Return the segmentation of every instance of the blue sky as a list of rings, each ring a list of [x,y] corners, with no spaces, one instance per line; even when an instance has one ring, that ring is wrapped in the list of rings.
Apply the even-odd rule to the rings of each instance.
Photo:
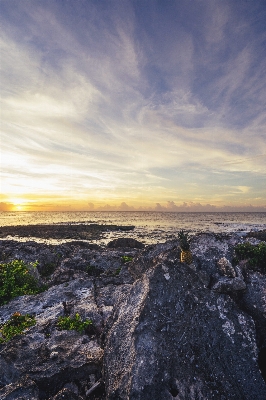
[[[1,18],[1,209],[72,210],[107,209],[217,210],[266,210],[265,162],[266,158],[265,130],[266,122],[266,5],[264,1],[166,0],[127,1],[123,0],[96,1],[84,0],[0,0]]]

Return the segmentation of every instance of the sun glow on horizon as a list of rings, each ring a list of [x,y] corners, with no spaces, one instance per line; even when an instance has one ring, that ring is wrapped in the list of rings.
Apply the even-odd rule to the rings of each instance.
[[[8,202],[8,203],[12,204],[14,212],[15,211],[24,211],[26,206],[27,206],[28,201],[24,199],[20,198],[10,198]]]
[[[38,198],[35,194],[34,198],[24,198],[4,197],[0,203],[0,211],[7,211],[11,212],[15,211],[30,212],[71,212],[114,211],[123,212],[127,211],[136,212],[140,211],[157,212],[244,212],[266,212],[266,206],[259,201],[253,205],[249,202],[242,204],[235,202],[224,203],[221,199],[215,199],[211,202],[196,198],[192,200],[187,199],[183,200],[179,199],[167,201],[162,197],[157,199],[152,202],[147,199],[141,199],[135,200],[129,199],[106,199],[105,201],[93,200],[88,201],[86,198],[81,199],[77,199],[65,197],[53,198],[49,196],[46,198]]]
[[[21,198],[11,198],[10,197],[9,202],[16,206],[20,205],[24,205],[26,202],[26,200]]]

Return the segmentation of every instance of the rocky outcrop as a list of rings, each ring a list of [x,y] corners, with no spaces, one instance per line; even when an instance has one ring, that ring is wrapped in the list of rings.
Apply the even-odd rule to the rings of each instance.
[[[24,399],[39,400],[39,389],[35,382],[30,379],[26,374],[23,378],[19,379],[14,383],[5,386],[0,392],[0,398],[3,399],[9,400],[18,399]]]
[[[177,251],[174,249],[158,256],[156,261],[132,287],[127,297],[123,299],[116,309],[111,326],[107,326],[107,333],[105,345],[104,365],[107,399],[220,399],[264,399],[266,395],[266,387],[258,366],[258,351],[256,343],[256,332],[254,322],[250,316],[239,309],[230,296],[218,294],[206,287],[194,270],[179,262]],[[214,272],[218,267],[213,265]]]
[[[115,248],[90,249],[80,244],[50,246],[4,241],[0,243],[0,253],[8,260],[18,256],[28,262],[36,259],[43,252],[61,255],[55,263],[50,274],[43,273],[44,263],[39,266],[40,279],[49,286],[46,291],[34,296],[21,296],[0,308],[0,323],[5,322],[15,312],[34,314],[37,324],[0,347],[0,399],[83,399],[164,400],[171,399],[264,400],[266,396],[265,370],[266,356],[266,310],[265,295],[266,277],[262,273],[249,270],[245,264],[233,265],[233,247],[244,239],[238,236],[203,234],[194,237],[191,245],[194,261],[189,266],[180,262],[180,252],[177,241],[147,247],[142,250],[134,248]],[[58,316],[68,315],[72,316],[77,313],[83,318],[93,320],[93,328],[85,332],[58,330],[56,323]],[[131,261],[124,263],[123,255],[128,257]]]
[[[109,248],[135,248],[142,249],[146,246],[144,244],[137,240],[132,238],[117,238],[119,239],[115,239],[109,242],[107,246]]]
[[[29,329],[26,335],[19,335],[5,345],[0,358],[0,368],[2,372],[0,378],[0,387],[27,376],[38,385],[40,398],[45,399],[57,393],[62,387],[61,382],[67,383],[76,380],[83,380],[91,374],[99,373],[103,352],[95,336],[82,335],[75,331],[59,331],[55,328],[57,317],[64,314],[63,302],[71,303],[71,313],[78,313],[84,318],[92,319],[96,330],[101,330],[102,319],[94,300],[94,286],[90,280],[83,278],[71,280],[67,285],[63,284],[52,287],[45,292],[35,296],[23,296],[2,307],[1,314],[2,321],[7,319],[14,310],[21,313],[35,315],[37,321],[37,325]]]
[[[216,283],[212,286],[212,290],[216,291],[220,293],[230,293],[238,291],[241,291],[246,289],[246,285],[244,281],[244,280],[239,277],[233,278],[232,278],[223,277],[219,279],[217,283]]]
[[[49,238],[60,239],[92,240],[100,239],[102,232],[113,231],[130,231],[134,229],[134,226],[103,225],[91,223],[91,224],[57,224],[50,225],[46,224],[40,225],[30,225],[6,226],[0,227],[0,237],[4,238],[8,236],[33,237],[51,239]]]

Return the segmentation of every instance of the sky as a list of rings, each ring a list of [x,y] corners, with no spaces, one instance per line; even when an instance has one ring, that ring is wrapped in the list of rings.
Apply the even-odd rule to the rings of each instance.
[[[105,210],[208,211],[266,211],[266,4],[263,0],[8,0],[0,0],[1,50],[0,67],[1,121],[1,188],[0,211],[76,211]]]

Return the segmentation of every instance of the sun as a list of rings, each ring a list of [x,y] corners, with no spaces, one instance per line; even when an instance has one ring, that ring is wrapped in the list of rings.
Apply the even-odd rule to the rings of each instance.
[[[24,199],[18,198],[12,198],[11,200],[10,198],[10,203],[12,203],[14,208],[14,211],[23,211],[25,206],[26,201]]]

